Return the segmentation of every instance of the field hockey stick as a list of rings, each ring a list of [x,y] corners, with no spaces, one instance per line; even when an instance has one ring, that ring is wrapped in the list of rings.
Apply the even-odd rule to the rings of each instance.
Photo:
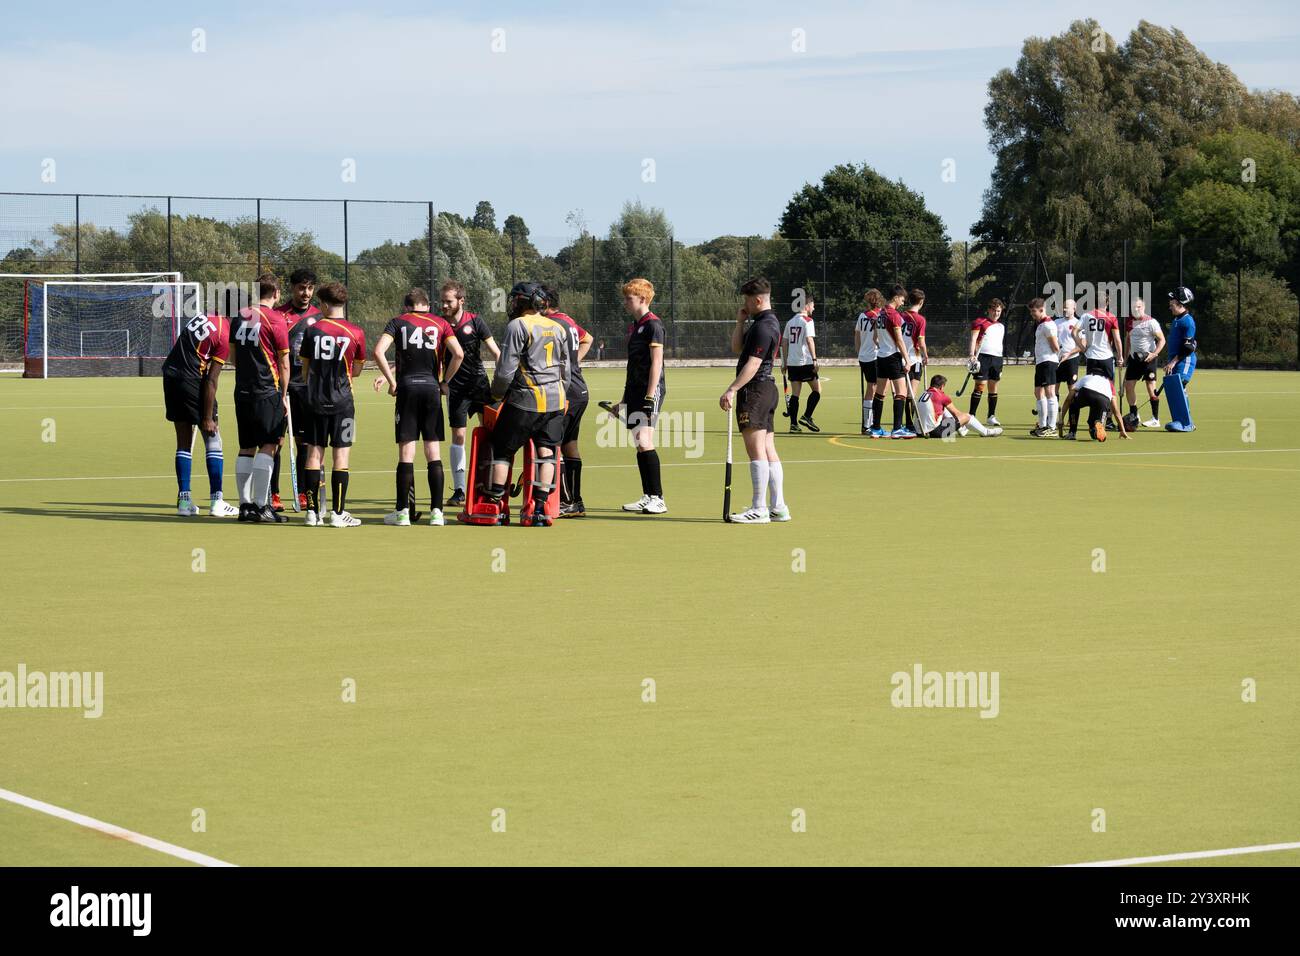
[[[861,414],[861,427],[864,431],[867,427],[865,406],[866,398],[866,386],[865,373],[859,360],[860,407],[862,408]]]
[[[913,414],[916,427],[918,430],[922,428],[919,404],[916,399],[914,390],[911,383],[910,370],[906,370],[904,376],[905,383],[907,390],[908,398]]]
[[[292,490],[292,506],[295,512],[301,512],[301,506],[299,496],[298,476],[296,465],[296,443],[294,433],[291,405],[286,409],[287,421],[287,439],[285,443],[288,447]]]
[[[782,417],[789,417],[790,391],[785,366],[782,364],[781,373],[783,386],[784,402],[784,407],[782,413]]]
[[[731,524],[731,495],[733,464],[732,459],[733,425],[733,410],[727,410],[728,424],[724,484],[723,509],[723,521]]]
[[[958,398],[962,396],[970,383],[973,373],[968,364],[967,373],[965,378],[962,384],[955,394]]]

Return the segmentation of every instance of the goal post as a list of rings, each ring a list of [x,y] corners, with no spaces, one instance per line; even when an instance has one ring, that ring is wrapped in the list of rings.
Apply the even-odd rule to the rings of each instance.
[[[32,377],[157,375],[184,322],[204,311],[201,283],[178,281],[72,281],[44,281],[29,287],[27,297],[29,311],[24,352],[25,374]]]

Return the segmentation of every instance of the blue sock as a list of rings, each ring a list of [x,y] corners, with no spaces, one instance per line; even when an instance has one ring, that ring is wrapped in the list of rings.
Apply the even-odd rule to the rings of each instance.
[[[210,497],[220,497],[222,492],[224,462],[223,449],[219,432],[215,437],[206,439],[206,463],[210,486]]]
[[[175,454],[175,469],[179,493],[183,496],[188,496],[190,492],[192,457],[191,452],[187,450],[177,450]]]

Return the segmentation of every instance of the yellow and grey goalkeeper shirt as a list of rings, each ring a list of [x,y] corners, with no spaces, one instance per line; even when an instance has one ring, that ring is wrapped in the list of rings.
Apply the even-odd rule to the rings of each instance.
[[[571,378],[570,339],[568,329],[561,321],[529,311],[508,322],[501,344],[501,355],[497,363],[492,386],[493,396],[519,408],[537,412],[565,411],[567,404],[566,394]]]

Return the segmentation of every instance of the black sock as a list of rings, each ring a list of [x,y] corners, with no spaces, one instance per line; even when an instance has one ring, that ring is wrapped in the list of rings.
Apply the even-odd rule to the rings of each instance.
[[[1158,398],[1154,398],[1151,403],[1152,413],[1152,417],[1157,420],[1159,419],[1159,406],[1160,402]]]
[[[792,424],[797,421],[800,398],[796,395],[791,395],[788,401],[787,407]]]
[[[995,417],[996,408],[998,403],[998,393],[990,393],[988,401],[989,409],[989,418]]]
[[[395,511],[408,510],[413,514],[414,510],[414,463],[399,462],[396,467],[396,482]]]
[[[905,412],[906,402],[901,397],[895,396],[893,399],[893,420],[894,430],[898,430],[905,425]]]
[[[427,466],[427,474],[430,493],[432,510],[441,510],[444,502],[444,472],[442,462],[438,460],[429,462]]]
[[[968,410],[968,413],[973,416],[977,416],[977,413],[982,397],[983,392],[977,389],[972,394]]]
[[[308,498],[308,509],[320,515],[320,492],[323,473],[322,469],[304,469],[304,490]]]
[[[1079,417],[1080,419],[1080,409],[1076,406],[1071,408],[1069,419],[1069,429],[1071,433],[1077,432]]]
[[[877,395],[872,399],[872,428],[882,428],[883,406],[883,396]]]
[[[820,392],[814,391],[809,397],[805,415],[807,418],[811,419],[816,408],[820,400]]]
[[[567,457],[562,461],[560,481],[562,501],[571,503],[581,501],[581,492],[580,485],[582,462],[581,458],[572,458]]]
[[[1138,406],[1134,403],[1130,401],[1130,416],[1136,418],[1138,413]]]
[[[278,447],[273,456],[273,465],[270,489],[272,494],[278,495],[280,491],[280,483],[281,449]]]
[[[333,509],[337,514],[345,511],[349,472],[335,468],[331,472],[331,482],[333,501]]]
[[[653,496],[662,497],[662,489],[660,481],[660,464],[657,451],[652,449],[648,451],[641,451],[637,453],[638,464],[642,477],[643,494]]]

